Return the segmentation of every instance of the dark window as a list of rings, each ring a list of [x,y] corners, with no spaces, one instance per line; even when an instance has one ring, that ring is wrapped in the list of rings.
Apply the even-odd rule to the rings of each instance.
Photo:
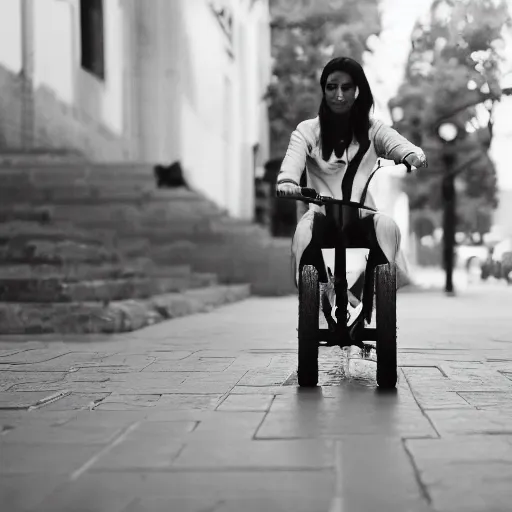
[[[105,78],[104,34],[103,4],[103,0],[80,0],[80,16],[81,38],[81,66],[88,71],[102,79]]]

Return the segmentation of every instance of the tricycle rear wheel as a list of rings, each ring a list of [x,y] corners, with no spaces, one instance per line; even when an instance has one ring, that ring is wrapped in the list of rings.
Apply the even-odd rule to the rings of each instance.
[[[396,264],[390,263],[391,264],[379,265],[376,269],[376,334],[377,372],[377,383],[380,388],[387,389],[391,389],[395,387],[397,382],[397,332],[396,309],[396,275],[397,273]]]
[[[299,280],[299,314],[298,337],[298,386],[309,387],[317,386],[318,382],[318,346],[319,324],[319,310],[320,300],[318,270],[311,265],[306,265],[302,267]]]

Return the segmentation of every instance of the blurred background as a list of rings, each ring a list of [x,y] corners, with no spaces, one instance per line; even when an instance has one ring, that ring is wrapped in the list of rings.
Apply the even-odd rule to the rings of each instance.
[[[401,227],[404,248],[413,266],[446,269],[445,287],[448,294],[454,293],[453,268],[463,268],[471,279],[496,278],[510,280],[509,254],[512,229],[509,207],[512,184],[509,169],[507,147],[511,133],[510,123],[512,82],[510,3],[481,0],[467,1],[421,1],[410,3],[399,0],[358,2],[272,2],[274,71],[270,88],[271,149],[277,170],[291,128],[301,120],[313,116],[318,104],[318,79],[321,68],[330,57],[347,54],[363,63],[376,100],[375,114],[425,150],[429,160],[430,169],[407,176],[382,173],[378,175],[376,195],[380,209],[393,216]]]
[[[430,167],[407,177],[400,171],[381,172],[373,186],[379,208],[397,219],[403,235],[403,247],[419,280],[436,280],[444,270],[442,286],[449,295],[455,293],[454,275],[462,271],[467,280],[512,280],[512,176],[507,149],[512,135],[512,27],[510,2],[503,0],[162,0],[0,0],[0,129],[1,305],[0,329],[4,332],[129,329],[176,314],[153,307],[153,316],[124,327],[69,320],[69,309],[63,313],[62,303],[94,302],[101,305],[197,287],[249,283],[255,295],[295,294],[289,266],[290,242],[297,220],[295,204],[274,200],[276,176],[292,131],[300,121],[315,116],[320,102],[319,72],[332,56],[347,55],[363,63],[376,100],[375,114],[425,150]],[[43,301],[49,306],[44,318],[29,304]],[[103,285],[86,285],[101,278]]]

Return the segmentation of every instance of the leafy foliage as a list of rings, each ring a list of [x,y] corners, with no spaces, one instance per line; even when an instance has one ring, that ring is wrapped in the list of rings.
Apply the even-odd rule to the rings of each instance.
[[[407,179],[406,186],[412,210],[424,210],[426,217],[441,209],[440,180],[443,172],[447,172],[446,157],[452,155],[454,163],[448,172],[460,173],[460,190],[458,195],[460,228],[469,231],[481,232],[489,229],[493,210],[497,205],[497,183],[495,167],[488,154],[492,136],[492,115],[494,103],[504,94],[510,94],[511,90],[501,90],[500,85],[504,56],[501,49],[504,31],[512,27],[506,0],[434,0],[428,16],[417,23],[412,35],[412,46],[407,65],[405,80],[389,106],[398,130],[426,151],[430,166],[429,171],[412,175]],[[447,121],[457,126],[459,137],[451,144],[443,143],[437,134],[440,124]]]
[[[380,33],[380,24],[377,6],[378,0],[271,0],[272,30],[273,80],[267,94],[271,132],[271,154],[277,158],[282,157],[288,144],[290,135],[300,121],[316,116],[321,98],[319,79],[321,71],[326,63],[335,56],[348,56],[360,61],[365,50],[367,50],[366,41],[370,35]]]

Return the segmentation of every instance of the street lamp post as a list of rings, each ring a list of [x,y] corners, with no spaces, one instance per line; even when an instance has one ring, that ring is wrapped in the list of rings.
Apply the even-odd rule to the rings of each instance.
[[[443,261],[445,272],[445,293],[450,296],[455,295],[453,279],[455,248],[456,214],[456,199],[455,176],[452,170],[455,163],[455,157],[453,153],[446,151],[443,156],[444,169],[442,184],[443,212]],[[447,122],[440,125],[438,129],[438,134],[440,138],[447,146],[453,143],[457,138],[459,131],[456,125],[452,123]]]
[[[445,172],[442,182],[443,212],[443,258],[446,275],[445,288],[446,294],[451,296],[455,295],[453,281],[454,260],[455,252],[456,212],[456,199],[455,176],[449,172]],[[443,159],[445,168],[448,171],[453,167],[454,161],[453,155],[445,155]]]

